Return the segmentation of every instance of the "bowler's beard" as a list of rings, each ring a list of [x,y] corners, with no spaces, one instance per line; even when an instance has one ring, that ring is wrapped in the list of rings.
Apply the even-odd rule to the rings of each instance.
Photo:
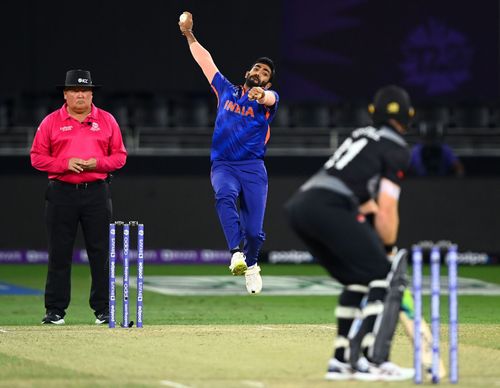
[[[255,87],[259,87],[263,85],[263,84],[259,79],[257,76],[248,76],[245,80],[245,85],[249,88]]]

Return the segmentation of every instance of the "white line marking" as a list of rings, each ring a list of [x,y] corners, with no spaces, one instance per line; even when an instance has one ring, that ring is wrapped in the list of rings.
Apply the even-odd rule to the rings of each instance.
[[[0,332],[5,333],[7,333],[9,331],[1,329],[0,328]]]
[[[243,380],[242,383],[250,387],[260,388],[264,388],[265,386],[265,384],[259,381],[245,380]]]
[[[145,276],[144,290],[167,295],[246,295],[243,276],[235,276],[225,275],[223,276]],[[338,295],[342,292],[343,286],[327,276],[266,276],[265,292],[261,293],[259,297],[278,295]],[[459,295],[500,295],[500,285],[474,279],[458,277]],[[423,281],[423,289],[424,295],[428,295],[430,290],[429,276],[424,276]],[[444,296],[448,292],[446,277],[442,277],[441,284],[441,292]],[[130,288],[136,288],[136,280],[131,277],[130,282]],[[117,284],[121,286],[123,281],[117,278]]]
[[[328,326],[322,325],[318,325],[318,328],[320,328],[332,330],[336,330],[338,329],[334,326]]]
[[[160,380],[160,384],[166,386],[174,388],[189,388],[191,387],[178,383],[177,383],[173,381],[166,380],[162,380],[161,382]]]

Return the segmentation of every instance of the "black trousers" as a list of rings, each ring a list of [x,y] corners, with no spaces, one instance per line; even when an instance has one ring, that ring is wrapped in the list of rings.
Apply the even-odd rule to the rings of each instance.
[[[311,189],[304,192],[298,192],[286,203],[286,209],[291,226],[306,245],[313,256],[324,266],[331,276],[335,278],[344,285],[354,284],[367,285],[373,280],[385,279],[390,270],[390,265],[385,253],[382,242],[373,228],[368,222],[359,221],[357,207],[349,198],[325,189]]]
[[[92,309],[98,314],[108,310],[109,302],[108,233],[112,215],[112,208],[111,197],[108,183],[104,181],[93,182],[87,185],[72,185],[56,181],[50,181],[46,193],[46,224],[48,235],[48,243],[49,259],[45,293],[45,307],[47,311],[53,311],[63,316],[70,303],[71,291],[71,269],[74,244],[79,223],[82,229],[91,271],[92,279],[89,302]]]

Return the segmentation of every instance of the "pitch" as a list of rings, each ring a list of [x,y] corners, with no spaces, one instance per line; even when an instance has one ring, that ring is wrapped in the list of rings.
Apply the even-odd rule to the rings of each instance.
[[[0,386],[11,387],[37,386],[58,387],[122,386],[131,387],[167,386],[180,388],[193,387],[326,387],[333,384],[323,380],[327,361],[331,354],[335,330],[333,314],[336,296],[167,296],[149,292],[145,294],[145,328],[109,330],[106,326],[96,326],[88,304],[89,272],[86,266],[75,266],[73,273],[73,298],[66,317],[67,324],[60,327],[39,325],[43,314],[43,295],[0,296],[2,315],[0,327]],[[495,366],[500,356],[499,296],[468,296],[459,297],[460,332],[459,337],[460,385],[470,387],[495,386],[500,380],[500,371]],[[1,266],[0,280],[43,290],[45,266]],[[146,266],[146,275],[224,275],[227,267],[212,266],[196,267]],[[263,275],[322,275],[324,270],[315,266],[269,266],[263,266]],[[403,331],[398,329],[392,359],[402,366],[412,366],[412,348]],[[460,275],[500,283],[500,267],[462,267]],[[351,387],[383,387],[388,383],[362,383],[353,381],[345,384]],[[442,349],[447,349],[447,325],[441,327]],[[415,386],[409,381],[397,387]],[[445,305],[441,314],[446,316]]]

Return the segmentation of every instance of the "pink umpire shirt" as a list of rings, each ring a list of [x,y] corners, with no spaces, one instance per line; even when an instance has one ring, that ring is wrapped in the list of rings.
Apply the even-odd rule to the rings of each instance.
[[[30,154],[33,167],[39,170],[48,172],[49,179],[55,179],[74,184],[106,179],[108,173],[124,167],[127,155],[123,142],[120,129],[117,122],[111,114],[92,105],[91,112],[82,123],[70,116],[64,104],[61,108],[46,116],[38,128],[33,143]],[[87,160],[94,157],[97,161],[96,170],[77,173],[68,170],[68,160],[73,157]]]

